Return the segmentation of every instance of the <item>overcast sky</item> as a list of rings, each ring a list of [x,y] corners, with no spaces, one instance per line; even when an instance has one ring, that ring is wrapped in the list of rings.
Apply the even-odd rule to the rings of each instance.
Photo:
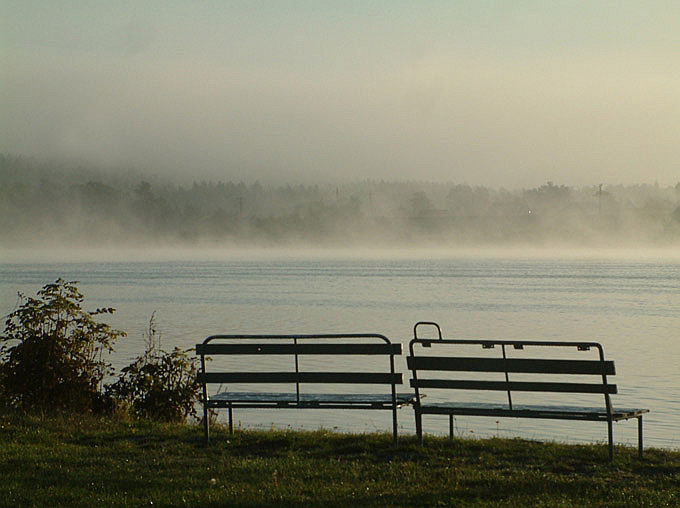
[[[538,186],[548,181],[573,186],[607,183],[659,183],[666,186],[680,181],[680,1],[608,1],[335,1],[117,1],[1,0],[0,152],[18,155],[83,159],[113,167],[135,167],[143,171],[224,180],[319,182],[338,179],[433,180],[516,188]]]

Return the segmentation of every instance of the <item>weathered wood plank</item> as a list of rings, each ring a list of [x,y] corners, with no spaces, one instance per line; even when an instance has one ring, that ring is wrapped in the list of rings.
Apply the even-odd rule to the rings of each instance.
[[[403,384],[403,375],[399,373],[350,372],[223,372],[198,373],[198,380],[202,383],[317,383],[376,384]]]
[[[571,419],[586,420],[607,420],[607,412],[605,407],[561,406],[531,405],[514,405],[511,410],[507,404],[463,402],[458,403],[452,402],[423,404],[420,409],[423,414],[450,414],[470,416],[524,417],[531,418]],[[650,412],[646,409],[623,408],[612,409],[612,420],[616,420],[632,418]]]
[[[521,373],[566,374],[601,374],[615,375],[614,361],[545,359],[523,359],[513,358],[509,359],[497,358],[457,357],[422,356],[408,356],[406,361],[410,369],[434,371],[498,372]]]
[[[549,382],[483,381],[467,380],[428,379],[412,379],[410,385],[414,388],[430,388],[472,390],[505,391],[550,392],[581,393],[590,393],[613,394],[617,393],[617,386],[614,384],[592,383],[571,383]]]
[[[299,398],[300,402],[321,403],[392,403],[392,399],[391,394],[350,394],[328,393],[300,393]],[[297,402],[297,393],[287,392],[220,392],[210,397],[210,400],[216,400],[234,402]],[[414,400],[414,395],[410,394],[396,393],[396,399],[397,403],[407,403]]]

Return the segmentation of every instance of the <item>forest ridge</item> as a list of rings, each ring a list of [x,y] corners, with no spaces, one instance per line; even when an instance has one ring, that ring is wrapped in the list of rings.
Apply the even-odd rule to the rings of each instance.
[[[339,184],[277,185],[268,183],[216,182],[197,181],[187,184],[134,171],[114,172],[0,154],[0,233],[7,245],[30,246],[53,241],[65,243],[193,245],[212,244],[243,246],[274,245],[329,246],[506,246],[680,246],[680,182],[674,186],[601,184],[578,188],[548,182],[536,188],[511,190],[454,183],[365,181]]]

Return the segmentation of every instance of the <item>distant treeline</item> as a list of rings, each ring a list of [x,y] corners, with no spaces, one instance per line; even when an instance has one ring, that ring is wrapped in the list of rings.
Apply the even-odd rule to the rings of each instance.
[[[680,181],[676,186],[603,184],[578,189],[548,182],[536,188],[510,190],[451,183],[366,181],[336,185],[272,185],[267,183],[201,182],[185,184],[132,171],[105,171],[0,154],[0,233],[6,245],[39,245],[56,240],[62,243],[129,244],[175,244],[212,243],[242,245],[378,245],[382,246],[419,244],[465,246],[485,245],[642,246],[680,246]]]

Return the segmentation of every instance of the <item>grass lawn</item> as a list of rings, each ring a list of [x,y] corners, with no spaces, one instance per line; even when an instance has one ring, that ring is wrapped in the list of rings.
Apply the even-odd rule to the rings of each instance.
[[[638,460],[636,448],[616,447],[614,463],[608,462],[606,445],[568,445],[512,439],[467,439],[427,438],[422,448],[412,436],[401,437],[399,449],[393,449],[390,434],[340,434],[327,431],[240,431],[230,436],[220,425],[214,428],[212,445],[205,448],[199,426],[101,418],[89,416],[28,416],[0,412],[0,506],[136,507],[149,506],[253,507],[270,506],[351,507],[355,506],[566,507],[680,507],[680,451],[646,449],[644,460]]]

